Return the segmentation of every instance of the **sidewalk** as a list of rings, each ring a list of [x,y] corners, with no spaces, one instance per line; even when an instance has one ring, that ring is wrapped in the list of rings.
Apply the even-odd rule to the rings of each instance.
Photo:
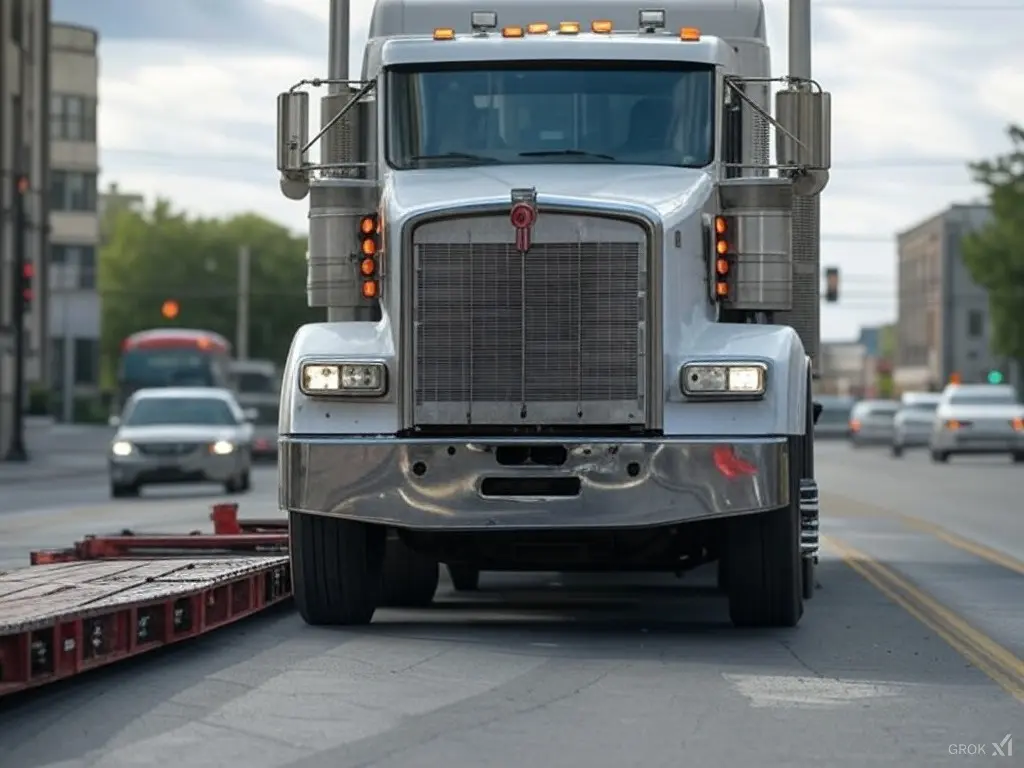
[[[93,475],[103,476],[106,470],[107,449],[114,430],[104,426],[51,423],[41,419],[34,419],[26,422],[25,439],[30,460],[23,463],[4,461],[0,453],[0,488],[10,485]]]
[[[35,452],[30,454],[29,461],[24,463],[0,461],[0,488],[11,485],[88,476],[104,476],[106,471],[106,453],[90,454],[65,453],[46,456]]]

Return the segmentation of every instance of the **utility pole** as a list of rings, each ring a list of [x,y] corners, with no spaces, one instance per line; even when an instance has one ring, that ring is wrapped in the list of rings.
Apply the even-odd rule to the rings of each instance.
[[[251,253],[248,245],[242,245],[238,251],[237,307],[236,320],[237,324],[236,335],[237,359],[246,360],[249,356],[249,319],[251,260]]]
[[[27,105],[27,86],[25,47],[19,47],[19,91],[14,108],[12,140],[14,172],[12,176],[13,238],[12,322],[14,361],[14,376],[12,404],[12,424],[10,440],[4,459],[9,462],[27,462],[29,458],[24,439],[25,373],[27,352],[25,342],[27,300],[23,283],[27,265],[31,267],[27,258],[27,233],[26,198],[31,190],[24,148],[24,127]]]
[[[349,76],[350,16],[350,0],[330,0],[329,13],[329,58],[328,75],[330,79],[346,80]],[[328,87],[331,94],[346,93],[346,86],[340,85],[332,85]]]

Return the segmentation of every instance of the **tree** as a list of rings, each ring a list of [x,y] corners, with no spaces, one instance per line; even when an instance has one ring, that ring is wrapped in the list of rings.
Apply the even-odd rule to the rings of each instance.
[[[975,181],[987,187],[992,219],[986,226],[965,238],[963,260],[974,281],[988,290],[993,352],[1017,361],[1019,366],[1024,364],[1024,129],[1013,124],[1006,130],[1011,146],[1008,153],[970,165]]]
[[[99,287],[102,299],[102,351],[105,382],[111,382],[122,340],[132,332],[155,327],[183,327],[209,329],[233,340],[236,332],[238,272],[238,253],[243,245],[251,248],[249,356],[284,361],[294,332],[299,325],[323,319],[323,311],[306,307],[306,239],[258,215],[246,214],[223,220],[195,218],[174,211],[169,202],[159,199],[151,209],[112,208],[104,224],[105,238],[100,254]],[[166,319],[161,311],[166,301],[176,302],[180,311],[174,319]]]

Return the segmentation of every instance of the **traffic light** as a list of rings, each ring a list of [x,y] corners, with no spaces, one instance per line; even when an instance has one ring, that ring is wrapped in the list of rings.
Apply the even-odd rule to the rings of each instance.
[[[826,283],[825,300],[830,303],[837,303],[839,294],[839,269],[834,267],[826,268]]]
[[[379,296],[379,260],[381,226],[377,215],[372,214],[361,217],[359,225],[360,245],[360,275],[362,279],[361,294],[366,300],[376,300]]]
[[[21,283],[22,307],[24,312],[30,312],[34,298],[34,276],[35,274],[34,265],[30,263],[25,263],[22,267]]]
[[[172,320],[178,317],[180,310],[178,302],[172,299],[164,301],[161,307],[161,314],[165,319]]]
[[[1003,382],[1003,375],[1000,371],[996,370],[990,370],[987,375],[987,379],[988,383],[994,385],[999,384]]]

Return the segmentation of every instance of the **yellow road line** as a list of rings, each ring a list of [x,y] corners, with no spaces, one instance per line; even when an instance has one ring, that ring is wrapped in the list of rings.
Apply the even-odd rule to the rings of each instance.
[[[886,517],[898,520],[910,527],[929,534],[956,548],[1020,575],[1024,575],[1024,562],[1006,553],[967,539],[937,524],[903,513],[885,509],[871,504],[858,502],[823,492],[821,503],[822,515],[827,519],[833,500],[838,501],[840,510],[836,517]]]
[[[937,634],[948,644],[1017,700],[1024,704],[1024,662],[1013,653],[969,624],[963,619],[886,566],[831,536],[823,536],[821,542],[838,553],[843,562],[895,603]]]

